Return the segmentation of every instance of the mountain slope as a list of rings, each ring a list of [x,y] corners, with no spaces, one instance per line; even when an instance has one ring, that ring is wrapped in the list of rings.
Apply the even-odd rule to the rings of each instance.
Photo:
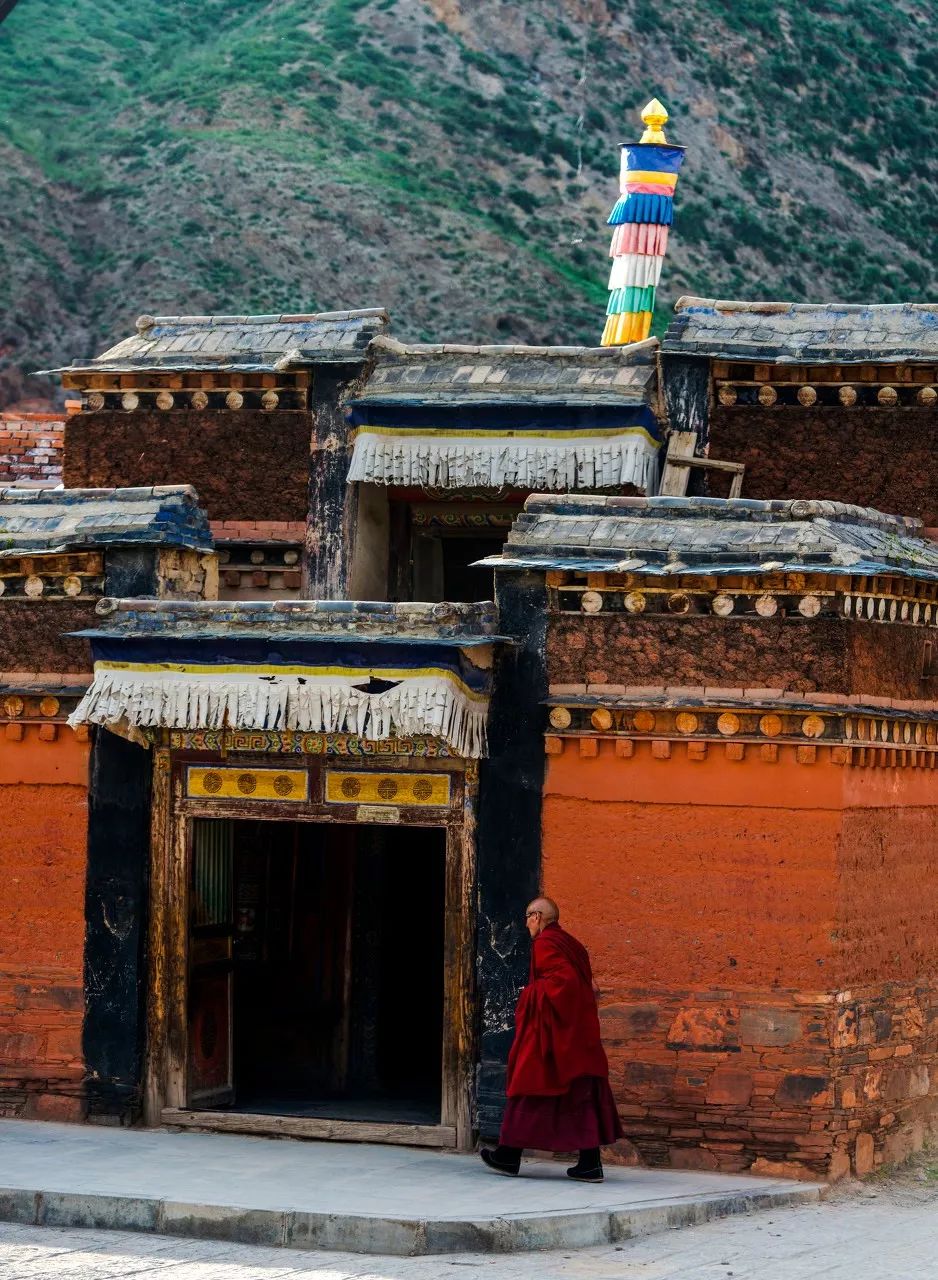
[[[399,337],[442,340],[596,342],[603,324],[608,235],[603,221],[616,195],[619,142],[637,136],[637,110],[654,92],[672,111],[669,139],[689,146],[659,306],[659,325],[676,294],[890,301],[934,294],[938,245],[935,70],[930,32],[938,11],[934,2],[883,8],[879,0],[824,0],[811,6],[756,0],[690,0],[672,8],[638,0],[149,0],[21,0],[0,28],[0,399],[21,393],[23,370],[86,356],[130,328],[138,312],[244,312],[388,305]]]

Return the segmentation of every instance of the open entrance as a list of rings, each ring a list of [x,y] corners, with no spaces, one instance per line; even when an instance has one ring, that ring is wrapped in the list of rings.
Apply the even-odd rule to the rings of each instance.
[[[494,571],[490,568],[479,567],[476,562],[486,557],[501,554],[505,536],[479,537],[463,534],[444,536],[437,532],[415,534],[411,553],[412,591],[414,599],[430,601],[450,601],[469,602],[494,598]]]
[[[469,602],[492,599],[494,592],[494,570],[478,566],[478,561],[501,553],[510,528],[522,508],[524,495],[510,493],[504,501],[470,500],[468,495],[453,494],[450,501],[429,501],[417,491],[393,490],[389,501],[388,568],[388,593],[391,600]]]
[[[444,983],[445,831],[441,828],[198,818],[192,820],[188,996],[188,1105],[195,1108],[364,1122],[433,1125],[441,1124]]]

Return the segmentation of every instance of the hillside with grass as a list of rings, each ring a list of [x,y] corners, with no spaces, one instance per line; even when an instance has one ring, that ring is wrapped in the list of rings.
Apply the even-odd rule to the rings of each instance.
[[[605,219],[617,190],[618,143],[638,137],[637,109],[654,93],[671,109],[670,140],[688,146],[658,310],[659,330],[672,300],[686,291],[725,297],[889,301],[934,297],[938,240],[938,76],[932,38],[938,3],[831,0],[794,4],[755,0],[522,0],[21,0],[0,26],[0,405],[43,385],[23,383],[25,371],[86,357],[131,329],[137,313],[269,312],[386,305],[398,337],[413,339],[595,343],[602,329],[608,261]]]

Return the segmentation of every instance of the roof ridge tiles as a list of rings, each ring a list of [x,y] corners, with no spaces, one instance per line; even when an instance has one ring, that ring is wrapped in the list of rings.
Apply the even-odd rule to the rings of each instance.
[[[74,488],[51,487],[25,490],[0,486],[0,502],[13,501],[38,503],[52,501],[62,504],[67,504],[85,500],[90,501],[108,500],[118,502],[138,502],[145,499],[183,496],[198,500],[196,489],[189,484],[175,485],[124,487]]]
[[[187,638],[198,634],[201,627],[214,635],[276,634],[284,639],[353,638],[356,642],[378,640],[427,643],[431,641],[459,647],[493,643],[503,638],[497,634],[498,616],[494,602],[452,603],[345,601],[162,600],[151,598],[104,598],[95,607],[101,621],[94,630],[80,634],[136,635],[143,633]]]
[[[658,349],[658,338],[650,338],[636,343],[618,346],[594,346],[499,344],[429,343],[405,343],[389,335],[379,335],[372,340],[372,351],[377,354],[386,354],[417,359],[428,356],[451,355],[553,357],[597,357],[605,361],[627,364],[635,356],[649,355]]]
[[[135,333],[117,342],[90,361],[76,361],[66,367],[41,371],[64,374],[152,370],[158,373],[205,370],[209,371],[276,372],[298,365],[365,363],[368,342],[389,324],[389,314],[382,308],[364,308],[356,310],[290,314],[153,316],[145,313],[137,318]]]
[[[802,302],[771,300],[751,300],[708,298],[692,295],[681,295],[674,304],[674,314],[683,314],[692,309],[705,308],[726,312],[738,312],[746,314],[781,314],[786,313],[801,314],[818,312],[852,314],[861,314],[869,312],[892,313],[907,311],[931,312],[938,309],[938,302],[854,303],[833,301],[817,302]]]
[[[597,516],[672,519],[745,520],[756,524],[774,520],[785,523],[846,524],[921,534],[922,521],[914,517],[882,512],[872,508],[822,499],[730,499],[711,497],[581,495],[539,493],[529,495],[523,513],[532,516]]]
[[[254,600],[196,599],[160,600],[149,597],[134,598],[120,597],[111,601],[118,612],[160,608],[169,611],[196,612],[254,611],[302,615],[362,614],[379,615],[385,613],[400,617],[425,617],[444,620],[460,617],[495,618],[496,612],[493,601],[443,602],[319,599],[274,599]]]
[[[0,490],[0,539],[3,555],[57,553],[68,550],[88,549],[102,545],[141,544],[183,546],[206,552],[214,546],[205,511],[199,506],[197,494],[191,486],[155,486],[120,489],[60,489]]]
[[[716,299],[685,295],[678,302],[661,345],[664,354],[685,354],[694,358],[781,364],[934,364],[938,359],[938,303],[876,303],[757,301]]]
[[[196,326],[249,324],[253,325],[264,324],[277,325],[324,321],[340,321],[354,319],[379,318],[389,322],[389,314],[385,308],[378,307],[307,313],[223,314],[197,315],[140,315],[136,322],[137,332],[141,333],[158,325],[181,325]]]

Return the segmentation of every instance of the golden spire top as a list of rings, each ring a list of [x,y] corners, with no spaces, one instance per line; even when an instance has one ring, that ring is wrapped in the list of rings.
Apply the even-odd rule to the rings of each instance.
[[[641,112],[641,118],[646,127],[641,139],[641,143],[666,144],[667,140],[663,128],[669,117],[667,109],[657,98],[653,98]]]

